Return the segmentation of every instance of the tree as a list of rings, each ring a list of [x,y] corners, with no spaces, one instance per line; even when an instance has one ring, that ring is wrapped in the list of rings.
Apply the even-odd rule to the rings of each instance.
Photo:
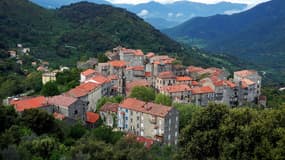
[[[10,128],[12,125],[16,124],[18,116],[18,115],[15,110],[14,107],[10,106],[0,106],[0,133],[1,133],[6,129]]]
[[[137,86],[133,88],[131,92],[130,97],[139,99],[140,100],[148,102],[153,101],[155,98],[155,94],[154,89],[147,87],[139,86]]]
[[[182,131],[179,142],[182,148],[181,149],[180,155],[179,155],[181,159],[218,159],[220,155],[219,140],[220,136],[219,127],[223,120],[227,117],[229,110],[227,106],[215,104],[211,104],[200,112],[197,113],[193,119],[190,124],[185,127]]]
[[[202,108],[200,106],[196,106],[192,104],[184,104],[174,103],[173,105],[179,112],[179,127],[181,130],[186,127],[190,122],[191,124],[191,121],[194,115],[201,111]]]
[[[30,128],[36,133],[40,135],[40,134],[51,133],[55,134],[58,136],[62,136],[62,131],[60,130],[58,125],[55,120],[53,116],[48,114],[46,111],[35,109],[31,109],[27,110],[24,110],[20,119],[21,124]]]
[[[74,139],[78,139],[82,137],[86,132],[87,131],[85,127],[81,124],[78,124],[71,126],[69,134],[69,136],[73,138]]]
[[[73,147],[71,149],[71,155],[72,159],[88,159],[92,160],[93,159],[100,160],[113,159],[113,153],[112,146],[101,141],[96,140],[92,139],[87,139],[83,138]]]
[[[164,105],[169,106],[171,106],[172,102],[171,97],[168,96],[163,94],[157,94],[155,98],[155,103]]]
[[[49,81],[51,82],[48,82],[44,85],[42,89],[41,94],[45,96],[52,96],[60,94],[59,90],[57,86],[56,82],[55,82]]]

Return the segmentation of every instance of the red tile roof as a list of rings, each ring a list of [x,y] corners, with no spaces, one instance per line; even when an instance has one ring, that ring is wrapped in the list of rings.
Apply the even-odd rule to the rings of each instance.
[[[99,114],[92,112],[86,112],[86,122],[91,123],[96,123],[99,119],[100,115],[99,117]]]
[[[146,54],[146,57],[150,58],[156,55],[152,52],[150,52]]]
[[[146,138],[141,136],[136,136],[136,141],[141,142],[139,143],[143,143],[146,148],[150,149],[153,144],[154,144],[154,140],[150,138]]]
[[[176,81],[192,81],[193,79],[191,77],[187,76],[178,76],[177,78],[176,76]]]
[[[91,75],[95,73],[96,73],[96,71],[92,69],[88,69],[80,73],[83,74],[81,75],[87,76]]]
[[[106,77],[102,75],[98,75],[93,77],[89,80],[90,82],[90,80],[96,82],[94,83],[100,84],[109,83],[111,80]]]
[[[127,67],[126,70],[130,70],[139,71],[144,71],[144,66],[130,66],[132,67]]]
[[[191,85],[192,84],[194,86],[199,86],[199,83],[196,81],[192,81]]]
[[[127,65],[125,61],[117,60],[113,60],[115,61],[109,61],[109,64],[114,67],[120,67],[118,68],[126,67],[126,65]]]
[[[105,104],[100,108],[100,111],[105,112],[112,112],[117,113],[119,105],[118,103],[109,103],[109,102]]]
[[[155,104],[150,102],[148,103],[132,98],[126,98],[120,105],[120,107],[136,111],[146,113],[152,115],[161,117],[165,117],[169,112],[172,108],[172,107],[165,106],[160,104]]]
[[[256,83],[246,78],[245,78],[241,80],[242,84],[242,88],[246,88],[251,85],[254,85]]]
[[[207,86],[203,86],[205,87],[201,87],[193,88],[192,90],[192,94],[203,94],[210,93],[214,93],[214,91],[211,87]]]
[[[20,100],[12,100],[11,103],[15,107],[16,111],[21,112],[27,109],[31,109],[40,108],[45,106],[49,106],[48,105],[46,98],[44,96],[41,96],[37,97],[31,98]]]
[[[253,74],[256,74],[257,72],[253,70],[242,70],[240,71],[234,72],[234,74],[239,76],[243,78],[244,77],[246,77]]]
[[[135,80],[133,81],[132,81],[126,84],[126,88],[127,94],[128,96],[129,94],[134,87],[139,86],[149,87],[150,85],[148,81],[146,80]]]
[[[182,84],[179,85],[165,86],[161,88],[161,90],[167,92],[172,93],[179,92],[190,91],[191,89],[188,85]]]
[[[237,87],[235,86],[237,85],[233,82],[228,80],[226,81],[225,81],[227,85],[231,88]]]
[[[192,73],[196,72],[200,72],[200,71],[204,70],[204,68],[193,66],[189,66],[187,69],[187,71]]]
[[[84,83],[80,85],[73,89],[72,89],[66,93],[66,94],[77,98],[85,96],[92,91],[99,87],[99,85],[95,83],[91,82],[86,82],[88,83]]]
[[[57,106],[68,107],[69,107],[77,101],[78,99],[71,97],[70,97],[66,95],[57,95],[59,96],[54,96],[50,98],[47,98],[49,104]]]
[[[176,76],[172,73],[174,72],[168,71],[164,72],[159,73],[159,76],[158,77],[162,79],[176,79]]]

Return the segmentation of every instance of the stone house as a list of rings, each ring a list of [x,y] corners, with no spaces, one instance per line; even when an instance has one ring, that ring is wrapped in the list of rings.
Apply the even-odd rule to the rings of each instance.
[[[101,74],[105,76],[111,75],[110,74],[110,64],[108,63],[99,63],[96,68],[97,71]]]
[[[100,109],[100,116],[103,121],[104,124],[108,126],[113,128],[117,127],[117,115],[119,104],[117,103],[107,103],[103,105]]]
[[[126,70],[126,81],[130,81],[134,80],[145,79],[145,70],[144,66],[133,66],[131,67],[127,67]]]
[[[192,90],[188,85],[184,84],[176,84],[169,86],[165,86],[160,89],[160,93],[170,96],[173,102],[182,103],[191,103],[191,90]]]
[[[131,98],[127,98],[119,105],[118,112],[118,128],[122,131],[134,134],[138,136],[142,136],[148,138],[150,138],[168,145],[176,145],[177,143],[179,128],[179,112],[175,108],[153,103],[148,103],[135,99]]]
[[[143,54],[142,50],[137,50],[124,48],[120,48],[119,50],[119,54],[120,60],[127,62],[129,62],[129,66],[143,66],[144,64],[144,52]]]
[[[72,89],[65,93],[67,95],[72,97],[77,98],[83,101],[88,103],[88,106],[87,111],[96,111],[96,106],[99,99],[102,98],[102,90],[101,86],[95,83],[91,82],[85,82],[87,83],[83,83],[76,87]]]
[[[211,87],[207,86],[202,86],[204,87],[198,87],[192,88],[192,103],[196,105],[203,106],[207,106],[209,102],[214,102],[215,98],[215,92]]]
[[[158,91],[160,91],[161,88],[165,86],[169,86],[175,84],[176,82],[176,76],[172,73],[174,72],[168,71],[164,72],[162,72],[156,77],[153,87],[154,85],[154,88]]]
[[[86,118],[87,105],[88,103],[83,101],[79,99],[64,95],[57,95],[59,96],[55,96],[47,98],[47,102],[52,108],[52,113],[57,113],[62,114],[62,115],[71,119],[78,120],[85,122]]]

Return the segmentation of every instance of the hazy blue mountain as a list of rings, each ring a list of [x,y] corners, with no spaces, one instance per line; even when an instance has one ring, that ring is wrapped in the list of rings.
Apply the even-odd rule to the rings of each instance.
[[[87,0],[87,1],[96,3],[101,4],[107,4],[126,9],[131,12],[135,13],[157,28],[158,29],[163,29],[172,27],[176,25],[184,22],[194,17],[202,17],[231,12],[240,11],[244,10],[247,6],[245,4],[241,4],[224,2],[213,4],[207,5],[209,4],[191,2],[187,1],[179,1],[174,3],[168,4],[163,4],[155,2],[144,3],[135,5],[123,4],[112,4],[106,1],[102,0]],[[82,0],[30,0],[42,6],[49,8],[57,8],[61,6],[61,5],[65,5],[76,2],[81,1]]]
[[[260,4],[248,11],[232,15],[220,15],[203,18],[195,18],[184,23],[176,27],[163,31],[173,38],[178,39],[191,44],[199,42],[199,46],[204,46],[206,50],[214,52],[221,52],[231,54],[235,56],[249,60],[265,68],[270,72],[276,73],[275,77],[281,77],[281,74],[285,75],[285,7],[285,0],[273,0],[268,2]]]
[[[149,23],[155,27],[156,28],[165,28],[166,26],[170,28],[171,27],[178,26],[176,25],[180,24],[180,22],[174,21],[169,21],[162,18],[145,18],[145,21]]]
[[[64,5],[70,5],[68,4],[79,2],[83,0],[29,0],[31,1],[42,6],[46,8],[58,8]],[[95,3],[100,4],[110,4],[109,2],[102,0],[84,0],[86,1]]]

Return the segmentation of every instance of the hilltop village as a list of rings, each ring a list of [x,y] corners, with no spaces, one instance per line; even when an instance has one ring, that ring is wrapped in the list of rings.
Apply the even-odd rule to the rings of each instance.
[[[79,120],[85,123],[87,127],[92,128],[96,127],[96,122],[101,118],[105,125],[109,126],[117,130],[132,134],[137,136],[139,141],[145,142],[147,144],[158,142],[171,145],[176,145],[179,134],[179,113],[174,107],[157,104],[153,102],[146,102],[133,98],[128,97],[133,89],[138,86],[151,87],[157,92],[171,97],[173,103],[193,104],[199,106],[206,106],[210,103],[219,103],[234,107],[250,104],[254,104],[266,106],[266,98],[261,95],[261,83],[262,79],[258,72],[253,70],[243,70],[234,72],[230,79],[230,73],[223,69],[213,67],[209,68],[205,68],[194,66],[184,66],[175,59],[166,55],[157,55],[154,53],[145,53],[141,50],[129,49],[120,46],[105,54],[109,60],[107,63],[97,63],[95,59],[90,59],[87,64],[83,64],[79,63],[78,65],[86,69],[80,73],[80,85],[60,95],[49,97],[40,96],[34,97],[24,97],[8,99],[7,103],[13,105],[18,113],[28,109],[36,108],[45,110],[57,119],[73,123]],[[125,97],[121,103],[107,103],[98,110],[96,107],[99,100],[103,97],[111,97],[119,95]],[[43,74],[43,83],[56,80],[56,72],[47,72]],[[43,67],[37,70],[44,69]]]

